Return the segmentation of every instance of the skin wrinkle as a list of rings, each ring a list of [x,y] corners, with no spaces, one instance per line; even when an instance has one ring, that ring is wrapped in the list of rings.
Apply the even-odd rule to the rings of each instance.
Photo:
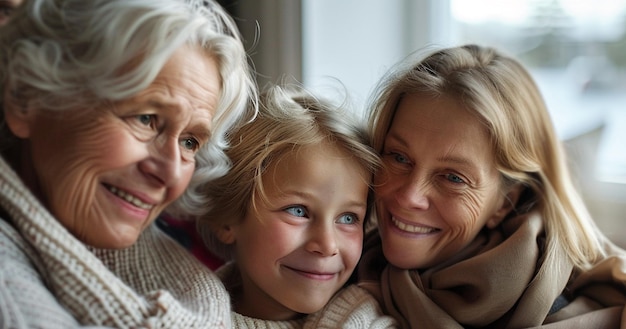
[[[79,211],[68,226],[73,234],[82,241],[89,243],[89,227],[93,224],[83,219],[88,218],[105,218],[105,213],[100,203],[96,203],[94,193],[99,185],[99,181],[92,179],[104,173],[103,169],[91,168],[88,164],[99,161],[99,153],[109,154],[115,152],[116,147],[106,142],[112,134],[116,134],[119,129],[123,129],[127,123],[119,119],[115,124],[107,127],[107,129],[96,129],[104,125],[107,119],[111,119],[114,117],[105,111],[95,111],[99,116],[93,120],[89,120],[89,115],[82,113],[74,114],[75,120],[81,120],[75,123],[74,128],[83,138],[83,148],[70,150],[75,153],[69,156],[68,161],[62,164],[67,167],[67,175],[75,175],[80,178],[72,181],[64,180],[56,186],[48,186],[46,195],[53,195],[56,190],[68,191],[71,193],[63,197],[64,201],[60,206],[64,210],[59,210],[57,205],[55,212],[67,213],[72,209]],[[70,143],[63,140],[64,136],[60,134],[58,142],[63,143]],[[113,229],[110,223],[104,222],[108,229]],[[42,146],[54,149],[50,144]],[[60,169],[50,168],[51,171],[60,171]],[[111,147],[103,149],[103,145]],[[74,186],[71,184],[80,184],[81,186]],[[83,193],[89,190],[93,193]],[[88,208],[84,205],[93,205]],[[144,142],[150,142],[146,138]],[[86,172],[83,168],[89,168]],[[84,189],[82,185],[88,185]],[[65,119],[70,120],[70,116]],[[90,131],[95,132],[90,135]],[[133,134],[138,139],[137,134]],[[151,216],[156,216],[152,212]]]
[[[504,201],[499,173],[494,165],[493,155],[481,145],[489,145],[489,138],[482,123],[468,113],[466,108],[447,95],[435,99],[414,94],[405,96],[399,104],[383,146],[384,162],[389,169],[385,171],[384,177],[377,176],[376,191],[378,195],[377,209],[384,251],[394,265],[403,268],[421,268],[429,266],[453,255],[466,246],[485,225],[498,222],[502,219],[493,215]],[[406,225],[438,229],[429,233],[400,232],[391,221],[392,215]],[[414,108],[425,108],[425,112],[414,112]],[[456,175],[461,181],[453,179]]]
[[[454,154],[462,151],[457,144],[451,145],[449,150],[443,157],[439,158],[439,161],[448,163],[450,162],[461,165],[461,168],[466,170],[462,172],[465,183],[468,185],[467,188],[460,192],[461,202],[463,202],[469,211],[471,218],[470,220],[474,225],[477,221],[477,219],[480,215],[480,201],[489,197],[485,193],[488,186],[483,186],[484,179],[482,178],[489,174],[484,172],[486,168],[478,165],[465,157],[455,157]],[[461,230],[460,236],[472,233]],[[459,138],[461,139],[470,138],[472,137],[467,134]]]
[[[12,115],[11,129],[21,130],[31,149],[30,156],[26,163],[32,163],[35,180],[26,182],[66,228],[84,242],[97,248],[124,248],[134,243],[141,232],[172,202],[183,193],[195,169],[195,152],[209,135],[213,113],[206,109],[216,109],[220,87],[216,63],[201,50],[185,46],[174,53],[151,85],[134,98],[115,102],[101,102],[97,108],[87,108],[61,113],[40,108],[29,108],[29,113]],[[151,205],[149,209],[135,205],[126,198],[111,192],[109,186]],[[186,148],[189,137],[198,140],[193,149]],[[197,75],[209,77],[205,79],[189,78]],[[155,102],[169,106],[152,106]]]

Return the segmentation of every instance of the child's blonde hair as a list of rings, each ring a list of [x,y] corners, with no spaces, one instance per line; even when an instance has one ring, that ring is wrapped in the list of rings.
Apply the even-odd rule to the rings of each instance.
[[[354,115],[343,107],[321,99],[299,87],[287,87],[274,86],[261,94],[259,114],[255,120],[241,127],[230,135],[231,148],[225,151],[233,164],[228,174],[207,184],[203,191],[211,201],[206,213],[198,219],[198,229],[209,249],[225,260],[232,260],[232,248],[220,242],[215,235],[216,230],[227,225],[233,225],[242,221],[249,210],[255,211],[255,198],[266,199],[262,181],[266,168],[275,163],[291,152],[297,152],[300,147],[327,142],[343,150],[359,163],[365,171],[370,173],[367,183],[380,164],[379,157],[370,145],[370,138],[365,127]],[[369,210],[365,220],[369,218]]]

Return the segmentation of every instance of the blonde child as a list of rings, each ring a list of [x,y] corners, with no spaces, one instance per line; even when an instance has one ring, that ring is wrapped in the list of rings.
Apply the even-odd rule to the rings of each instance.
[[[273,87],[262,95],[260,116],[229,136],[232,146],[227,153],[234,165],[227,175],[207,186],[205,192],[213,202],[208,212],[199,222],[199,230],[210,248],[229,262],[218,271],[231,296],[233,307],[233,327],[240,328],[385,328],[396,326],[393,319],[383,315],[375,299],[364,290],[348,283],[361,256],[365,223],[368,217],[371,178],[379,163],[378,157],[369,146],[367,132],[344,111],[298,88]]]

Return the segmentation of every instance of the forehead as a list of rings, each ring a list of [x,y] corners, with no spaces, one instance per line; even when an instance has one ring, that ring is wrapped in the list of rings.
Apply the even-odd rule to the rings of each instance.
[[[156,91],[163,93],[181,103],[193,108],[198,108],[209,109],[212,113],[216,109],[221,91],[221,77],[217,60],[205,50],[199,47],[189,46],[183,46],[175,52],[163,67],[152,84],[146,91],[148,93]]]
[[[487,126],[482,123],[465,105],[452,96],[444,95],[431,97],[427,95],[411,94],[403,97],[399,102],[393,119],[390,128],[406,128],[435,135],[439,134],[452,133],[463,136],[470,137],[474,140],[487,141],[489,137]]]
[[[360,162],[357,157],[353,155],[347,150],[332,142],[324,141],[325,142],[299,146],[292,149],[273,161],[272,162],[263,176],[263,182],[266,184],[275,184],[278,182],[285,187],[292,186],[296,188],[305,184],[312,187],[331,183],[326,179],[331,177],[330,181],[339,182],[345,180],[361,181],[366,188],[371,175],[365,165]],[[355,190],[360,187],[354,186]]]
[[[203,139],[209,136],[212,128],[212,122],[218,107],[221,90],[221,80],[217,61],[200,47],[183,46],[172,54],[152,83],[145,89],[128,99],[120,101],[113,109],[120,114],[149,114],[154,111],[165,119],[194,127],[194,133]]]
[[[477,161],[484,161],[493,162],[494,158],[492,146],[487,127],[463,104],[453,97],[445,95],[437,97],[433,97],[417,94],[404,96],[399,103],[388,134],[392,138],[406,144],[411,147],[419,147],[420,157],[435,155],[442,157],[452,155]]]

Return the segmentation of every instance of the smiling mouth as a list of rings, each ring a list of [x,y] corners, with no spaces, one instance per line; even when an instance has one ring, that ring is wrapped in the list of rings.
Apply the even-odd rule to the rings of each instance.
[[[319,280],[327,280],[333,278],[335,275],[335,273],[328,273],[314,272],[303,270],[296,269],[291,267],[285,266],[288,269],[308,278]]]
[[[393,217],[392,216],[391,220],[395,227],[403,231],[411,233],[427,234],[433,232],[438,231],[438,229],[429,227],[421,226],[417,226],[404,223],[399,221]]]
[[[113,186],[110,186],[105,184],[105,187],[111,192],[122,199],[135,206],[142,209],[148,210],[153,209],[154,205],[146,203],[142,201],[136,197],[128,193]]]

